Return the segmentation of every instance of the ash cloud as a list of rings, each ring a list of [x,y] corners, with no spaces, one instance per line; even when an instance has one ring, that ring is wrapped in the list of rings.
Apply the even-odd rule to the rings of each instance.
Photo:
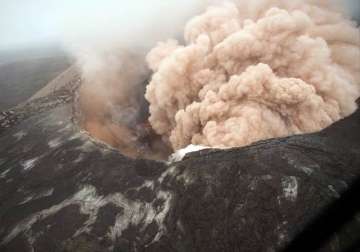
[[[84,11],[80,16],[69,17],[69,24],[65,30],[65,46],[74,57],[82,76],[82,85],[79,92],[80,125],[93,136],[119,149],[125,154],[135,157],[142,156],[150,152],[166,152],[166,147],[162,147],[147,122],[148,112],[148,105],[144,97],[146,82],[151,74],[145,62],[146,53],[160,40],[169,37],[180,37],[187,19],[199,12],[205,4],[202,0],[195,3],[189,0],[183,1],[154,1],[137,0],[126,3],[120,2],[106,5],[106,3],[95,10],[88,12]],[[146,138],[147,143],[143,143]]]
[[[154,130],[176,150],[191,144],[222,148],[248,145],[259,140],[318,131],[338,120],[351,114],[356,108],[356,100],[360,94],[360,33],[354,22],[350,21],[342,11],[340,6],[329,1],[307,1],[263,0],[261,1],[233,1],[210,6],[204,13],[193,18],[187,23],[184,35],[185,43],[170,40],[160,43],[147,56],[148,65],[154,73],[145,95],[150,104],[150,122]]]
[[[248,145],[259,140],[317,131],[350,114],[356,109],[355,101],[360,95],[360,34],[356,24],[347,17],[341,5],[332,1],[298,0],[294,1],[276,0],[247,1],[243,0],[225,1],[208,0],[200,1],[149,1],[139,0],[131,3],[107,6],[81,17],[68,31],[66,37],[66,44],[74,57],[82,74],[83,83],[79,92],[79,108],[81,112],[81,125],[93,136],[119,149],[123,153],[133,157],[162,158],[169,154],[169,149],[178,150],[191,144],[219,148],[224,148]]]

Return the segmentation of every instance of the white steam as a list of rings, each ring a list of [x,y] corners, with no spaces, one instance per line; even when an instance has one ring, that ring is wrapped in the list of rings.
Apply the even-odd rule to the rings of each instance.
[[[146,102],[144,97],[146,81],[150,74],[149,70],[146,65],[145,57],[148,50],[155,45],[157,41],[170,37],[180,36],[187,19],[201,11],[205,1],[179,1],[172,0],[168,1],[154,0],[156,1],[136,0],[131,2],[117,1],[107,2],[95,9],[91,7],[89,11],[83,10],[79,16],[70,15],[65,38],[65,45],[74,57],[82,76],[83,83],[79,92],[79,106],[81,113],[81,126],[95,137],[119,149],[125,154],[136,157],[144,154],[139,152],[149,152],[158,143],[151,143],[146,146],[138,140],[149,130],[143,129],[137,130],[139,124],[146,123],[144,118]],[[155,147],[163,152],[163,147]]]

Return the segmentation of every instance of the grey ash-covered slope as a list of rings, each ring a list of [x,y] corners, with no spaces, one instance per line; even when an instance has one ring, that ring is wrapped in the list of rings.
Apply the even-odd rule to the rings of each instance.
[[[28,48],[12,50],[2,50],[0,47],[0,110],[8,109],[28,99],[38,90],[47,85],[48,82],[53,79],[71,65],[71,60],[67,58],[64,52],[58,48],[50,46],[51,47],[35,48]]]
[[[228,150],[206,150],[188,155],[182,161],[170,164],[145,160],[134,160],[123,156],[116,151],[91,139],[72,122],[72,95],[68,91],[59,90],[48,96],[36,99],[0,118],[0,183],[0,251],[47,251],[185,251],[278,251],[285,246],[331,203],[337,200],[360,174],[360,111],[349,117],[318,133],[259,142],[248,147]],[[359,233],[359,217],[351,223],[352,232],[347,230],[334,236],[322,251],[339,251]],[[24,115],[18,118],[19,113]]]

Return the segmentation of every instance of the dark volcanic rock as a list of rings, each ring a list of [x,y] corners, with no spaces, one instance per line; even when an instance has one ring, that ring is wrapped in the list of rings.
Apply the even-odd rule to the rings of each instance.
[[[0,132],[0,251],[7,251],[167,251],[279,251],[290,242],[315,218],[343,194],[360,174],[360,111],[319,133],[263,141],[248,147],[228,150],[206,150],[190,154],[182,161],[170,164],[146,160],[134,160],[123,156],[116,151],[91,139],[73,124],[71,103],[56,101],[56,105],[30,113]],[[324,247],[322,251],[338,251],[347,245],[347,238],[339,233]],[[1,115],[9,120],[18,116],[20,112],[30,108],[24,107],[13,112],[10,117],[9,112]],[[359,230],[359,218],[355,218],[350,225],[351,230]],[[52,102],[55,97],[40,98]],[[41,109],[47,103],[39,102]],[[345,234],[353,233],[346,228]]]

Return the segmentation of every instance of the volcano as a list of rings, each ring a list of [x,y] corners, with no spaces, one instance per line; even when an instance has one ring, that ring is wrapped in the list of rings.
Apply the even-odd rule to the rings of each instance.
[[[360,240],[359,202],[360,184],[360,31],[357,23],[331,1],[300,0],[296,1],[275,0],[253,1],[232,0],[228,1],[163,2],[157,1],[126,6],[124,2],[118,3],[117,8],[104,4],[71,18],[65,20],[72,26],[64,45],[69,54],[61,59],[39,59],[39,69],[30,74],[5,59],[0,59],[0,146],[0,251],[9,252],[107,252],[198,252],[207,251],[277,252],[315,251],[324,252],[355,251]],[[26,71],[33,71],[37,64],[25,61]]]
[[[190,153],[178,162],[169,162],[130,158],[104,143],[93,138],[80,127],[76,119],[76,97],[81,79],[69,69],[53,83],[31,100],[1,114],[0,125],[0,245],[1,251],[196,251],[281,251],[301,237],[308,237],[304,244],[319,251],[340,251],[347,248],[358,238],[359,222],[352,214],[341,227],[337,225],[341,212],[341,207],[331,210],[334,204],[344,197],[360,175],[360,111],[317,133],[293,136],[257,142],[249,146],[224,150],[213,149]],[[318,217],[328,212],[332,213],[330,222],[321,222],[315,230],[330,231],[325,240],[315,236],[306,236],[306,232]],[[357,202],[347,205],[352,210]]]

